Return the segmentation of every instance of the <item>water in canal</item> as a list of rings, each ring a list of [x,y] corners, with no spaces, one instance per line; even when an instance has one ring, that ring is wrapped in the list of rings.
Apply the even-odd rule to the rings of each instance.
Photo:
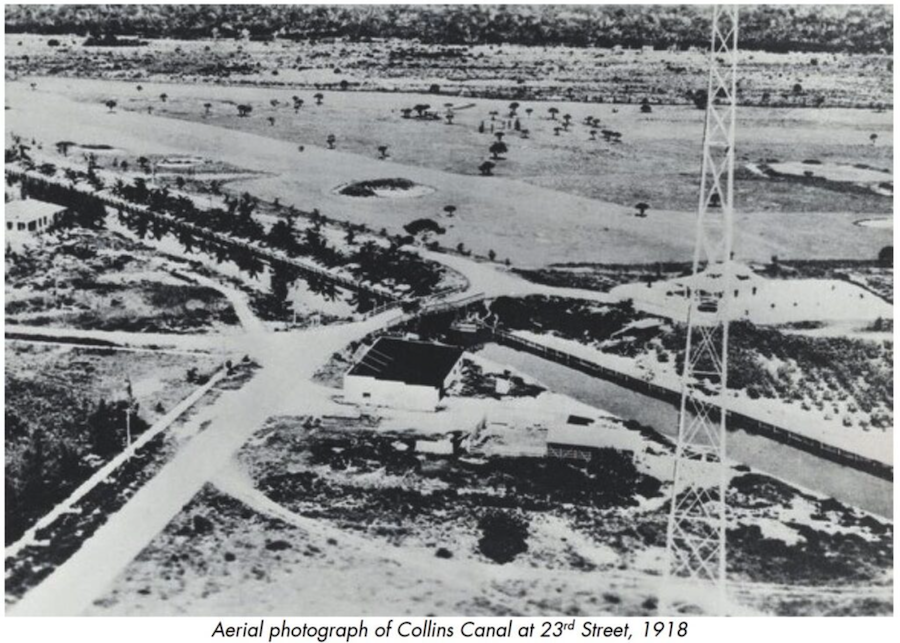
[[[729,458],[802,487],[831,496],[843,502],[892,519],[892,483],[858,470],[827,460],[759,435],[753,435],[739,429],[728,432],[728,454]],[[649,397],[608,381],[596,378],[534,355],[495,344],[489,344],[479,353],[486,358],[512,367],[539,380],[555,392],[562,393],[623,418],[636,420],[672,438],[677,432],[678,410],[669,403]]]

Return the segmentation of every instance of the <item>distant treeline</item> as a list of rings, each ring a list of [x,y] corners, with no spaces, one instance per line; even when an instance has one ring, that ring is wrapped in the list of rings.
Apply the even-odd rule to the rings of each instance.
[[[656,48],[707,46],[710,29],[710,7],[641,5],[605,6],[524,5],[512,6],[465,5],[448,6],[362,5],[349,6],[215,5],[160,5],[6,5],[5,19],[6,33],[75,34],[98,37],[108,34],[154,38],[196,39],[209,37],[267,39],[272,38],[311,39],[346,38],[357,41],[379,38],[419,39],[422,43],[448,45],[500,44],[588,46],[609,47],[618,45],[629,48],[652,46]],[[742,8],[740,36],[742,48],[772,51],[842,51],[867,53],[893,50],[892,13],[891,5],[830,6],[826,5],[786,6],[761,5]]]

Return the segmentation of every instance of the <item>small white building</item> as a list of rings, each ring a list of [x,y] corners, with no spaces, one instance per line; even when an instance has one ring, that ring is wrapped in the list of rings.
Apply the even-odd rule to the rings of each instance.
[[[61,215],[66,211],[66,207],[32,199],[9,201],[4,205],[7,235],[11,236],[26,235],[35,235],[44,231],[56,223]]]
[[[382,406],[410,410],[435,411],[449,386],[459,375],[463,351],[458,348],[441,344],[386,337],[381,337],[344,376],[344,395],[346,400],[361,405]]]

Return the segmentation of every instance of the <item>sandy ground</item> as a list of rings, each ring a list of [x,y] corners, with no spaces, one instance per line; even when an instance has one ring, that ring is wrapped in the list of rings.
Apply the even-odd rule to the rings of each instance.
[[[802,279],[788,280],[768,279],[757,274],[742,264],[734,264],[732,281],[731,320],[745,319],[757,324],[782,324],[806,321],[839,322],[857,322],[862,325],[880,318],[893,319],[893,306],[870,292],[846,281],[833,279]],[[615,287],[609,294],[619,299],[633,299],[636,309],[686,322],[689,302],[685,296],[686,288],[693,287],[714,292],[723,286],[709,277],[710,271],[706,271],[695,277],[688,277],[666,281],[657,281],[651,284],[633,283]],[[699,320],[715,315],[699,313]]]
[[[124,111],[109,114],[101,102],[79,103],[71,97],[88,99],[133,89],[129,84],[45,78],[34,92],[23,82],[7,82],[7,131],[53,143],[59,140],[108,141],[135,154],[195,154],[270,175],[236,185],[259,196],[308,209],[316,207],[329,216],[397,231],[406,223],[428,212],[440,213],[446,203],[458,206],[453,225],[441,241],[453,246],[459,241],[480,254],[494,248],[500,259],[510,258],[518,265],[542,265],[550,262],[588,260],[614,262],[685,259],[691,255],[695,214],[655,209],[652,218],[636,219],[631,208],[540,187],[505,177],[465,176],[309,145],[300,154],[295,143],[229,130],[225,135],[220,127]],[[773,253],[785,258],[875,257],[879,248],[890,243],[890,232],[852,225],[861,216],[844,213],[789,215],[773,212],[753,212],[738,215],[738,257],[767,261]],[[346,182],[399,176],[437,188],[435,193],[416,199],[356,199],[334,195],[333,188]],[[235,99],[249,90],[232,88],[203,88]],[[794,134],[813,138],[821,133],[821,123]],[[780,135],[777,123],[769,131],[759,130],[769,136]]]

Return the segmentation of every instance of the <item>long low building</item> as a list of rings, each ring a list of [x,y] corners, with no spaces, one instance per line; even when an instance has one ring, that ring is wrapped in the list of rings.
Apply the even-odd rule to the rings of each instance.
[[[47,229],[56,223],[61,215],[65,212],[66,208],[60,205],[32,199],[9,201],[4,206],[7,233],[37,234]]]
[[[441,344],[386,337],[381,337],[344,375],[344,395],[346,400],[361,405],[383,406],[411,410],[435,411],[450,384],[459,376],[463,351],[458,348]]]

